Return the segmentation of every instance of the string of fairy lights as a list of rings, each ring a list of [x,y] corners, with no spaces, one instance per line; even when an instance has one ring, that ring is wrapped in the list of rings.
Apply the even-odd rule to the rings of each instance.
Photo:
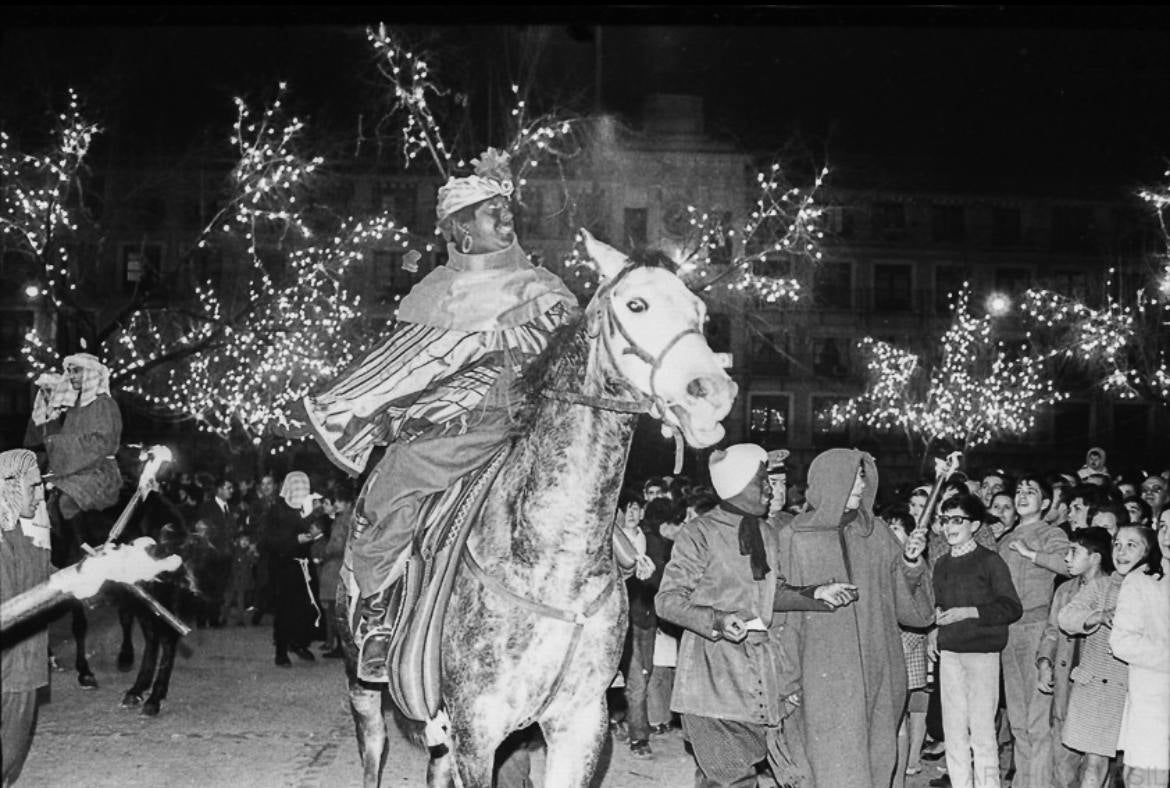
[[[276,100],[257,113],[239,98],[229,143],[240,155],[230,174],[222,207],[199,233],[192,247],[220,252],[229,259],[242,253],[245,261],[231,281],[198,283],[189,302],[158,309],[144,306],[133,311],[97,351],[111,370],[111,382],[157,418],[194,419],[201,429],[225,436],[239,430],[257,442],[284,422],[289,406],[324,381],[334,378],[365,345],[355,334],[362,315],[360,296],[346,287],[349,277],[374,249],[406,250],[424,244],[386,212],[362,219],[347,218],[323,227],[310,224],[308,209],[314,177],[324,160],[300,154],[306,126],[299,118],[285,116],[286,85],[281,83]],[[79,119],[62,117],[68,131],[40,166],[48,172],[75,172],[88,147],[88,139],[77,136],[91,127]],[[60,363],[50,338],[30,330],[23,349],[31,377]],[[46,237],[74,227],[67,211],[40,212]],[[264,257],[279,249],[284,271],[274,276],[263,263]],[[51,197],[30,195],[27,186],[20,193],[29,207],[49,204]],[[282,450],[284,441],[274,440],[272,452]]]
[[[1167,212],[1170,208],[1170,169],[1162,174],[1166,182],[1157,189],[1139,191],[1138,195],[1149,205],[1155,216],[1162,234],[1162,252],[1156,261],[1153,283],[1144,279],[1146,272],[1140,272],[1141,283],[1131,288],[1132,292],[1116,296],[1119,273],[1115,267],[1109,269],[1104,285],[1104,305],[1097,308],[1067,295],[1046,289],[1033,289],[1025,293],[1021,309],[1029,325],[1029,335],[1043,337],[1047,358],[1065,360],[1100,373],[1100,387],[1124,400],[1145,399],[1170,404],[1170,229],[1167,225]]]
[[[78,228],[74,195],[78,172],[95,136],[101,131],[99,126],[83,117],[78,93],[69,88],[65,109],[58,114],[53,141],[44,153],[35,154],[14,150],[11,136],[0,130],[0,234],[4,236],[6,250],[23,254],[43,270],[44,292],[54,308],[60,307],[62,298],[77,287],[69,278],[69,247],[64,241]]]
[[[927,445],[937,441],[947,441],[966,451],[1002,436],[1024,435],[1033,429],[1039,409],[1067,398],[1046,374],[1043,356],[1032,353],[1026,342],[1013,350],[992,336],[992,316],[975,316],[970,309],[970,288],[966,283],[952,301],[952,322],[939,340],[939,354],[936,363],[928,363],[915,354],[867,336],[857,344],[867,359],[867,387],[861,394],[831,407],[825,415],[835,427],[857,422],[880,432],[900,430]]]

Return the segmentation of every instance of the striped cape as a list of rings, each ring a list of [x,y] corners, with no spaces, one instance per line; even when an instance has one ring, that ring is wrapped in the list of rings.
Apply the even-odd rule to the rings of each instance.
[[[303,400],[315,438],[333,462],[351,475],[361,474],[374,447],[399,440],[408,441],[427,430],[463,419],[480,404],[508,364],[517,375],[525,364],[544,350],[553,331],[572,317],[565,303],[560,302],[526,324],[502,330],[470,332],[399,322],[387,340],[358,361],[327,390]]]

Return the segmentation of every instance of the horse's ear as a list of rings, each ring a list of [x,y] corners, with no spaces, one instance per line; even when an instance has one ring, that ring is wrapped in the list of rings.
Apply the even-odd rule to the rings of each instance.
[[[582,228],[580,233],[589,257],[597,263],[599,274],[602,280],[607,280],[617,275],[629,262],[628,257],[612,247],[595,239],[586,229]]]

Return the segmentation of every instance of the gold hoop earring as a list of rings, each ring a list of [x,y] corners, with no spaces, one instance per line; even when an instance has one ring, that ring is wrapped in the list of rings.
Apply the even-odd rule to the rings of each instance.
[[[459,248],[463,254],[470,254],[473,244],[470,234],[466,234],[461,237]]]

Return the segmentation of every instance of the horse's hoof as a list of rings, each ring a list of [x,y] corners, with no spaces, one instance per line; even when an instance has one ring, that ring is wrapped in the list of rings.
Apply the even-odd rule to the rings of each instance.
[[[139,706],[142,702],[142,696],[129,692],[127,692],[122,699],[120,706],[122,708],[133,708]]]
[[[95,676],[91,673],[82,673],[78,675],[78,683],[82,689],[89,690],[98,689],[99,685]]]
[[[160,709],[160,701],[148,700],[143,705],[140,714],[143,716],[158,716]]]
[[[129,672],[133,668],[135,660],[134,654],[131,652],[120,652],[117,658],[117,669],[121,672]]]

